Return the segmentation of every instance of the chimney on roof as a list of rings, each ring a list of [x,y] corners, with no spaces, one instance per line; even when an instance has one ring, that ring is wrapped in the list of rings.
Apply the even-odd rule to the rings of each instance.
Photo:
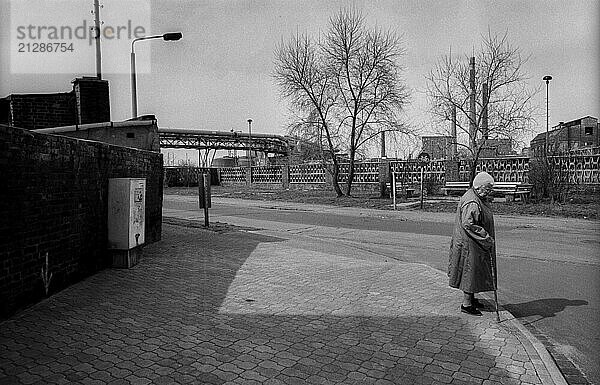
[[[76,98],[77,118],[77,124],[97,123],[110,121],[110,109],[109,86],[108,81],[99,79],[95,77],[84,76],[84,77],[75,78],[72,82],[73,86],[73,90]]]

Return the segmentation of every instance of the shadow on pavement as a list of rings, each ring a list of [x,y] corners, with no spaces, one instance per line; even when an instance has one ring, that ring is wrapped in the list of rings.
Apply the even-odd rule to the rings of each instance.
[[[129,270],[106,270],[61,292],[2,323],[0,330],[0,383],[79,383],[92,382],[107,383],[124,379],[132,383],[198,383],[219,384],[235,380],[247,384],[259,384],[275,378],[281,384],[326,383],[365,384],[384,379],[397,384],[428,384],[493,380],[519,375],[498,366],[503,341],[510,338],[503,330],[497,330],[495,335],[482,335],[489,325],[483,321],[475,322],[459,315],[371,316],[359,307],[353,315],[312,314],[273,312],[252,310],[252,306],[261,306],[259,298],[253,298],[241,312],[221,309],[230,287],[242,265],[260,243],[281,241],[277,238],[242,232],[221,234],[166,224],[162,241],[147,248],[139,265]],[[509,357],[526,362],[530,359],[518,344],[508,346]],[[336,301],[335,292],[329,300]]]
[[[531,316],[537,316],[541,317],[540,319],[551,317],[553,317],[558,313],[564,311],[567,307],[574,306],[581,306],[588,305],[588,302],[584,300],[571,300],[563,298],[546,298],[548,299],[543,299],[520,303],[503,305],[503,307],[517,318],[525,318]]]

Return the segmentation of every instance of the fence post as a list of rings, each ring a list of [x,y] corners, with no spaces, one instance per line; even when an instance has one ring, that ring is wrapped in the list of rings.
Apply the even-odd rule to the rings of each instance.
[[[252,166],[245,168],[245,176],[246,184],[247,186],[251,186],[252,184]]]
[[[282,180],[282,185],[283,189],[289,189],[290,185],[289,170],[289,164],[285,163],[287,164],[285,164],[281,166]]]
[[[379,172],[378,176],[379,184],[380,197],[385,199],[386,195],[386,185],[390,180],[390,163],[389,159],[384,158],[380,160],[379,167]]]
[[[444,163],[445,167],[445,172],[444,176],[445,178],[445,182],[452,181],[460,181],[459,170],[460,166],[459,168],[460,161],[447,159]]]
[[[222,185],[221,169],[220,168],[216,168],[217,181],[216,184],[217,185],[219,186]]]
[[[326,188],[332,188],[333,186],[333,177],[332,173],[329,172],[327,167],[325,166],[321,166],[323,171],[324,175],[325,184]],[[340,165],[338,177],[338,183],[339,181],[339,177],[341,174],[341,165]],[[333,168],[333,165],[331,165],[331,168]]]

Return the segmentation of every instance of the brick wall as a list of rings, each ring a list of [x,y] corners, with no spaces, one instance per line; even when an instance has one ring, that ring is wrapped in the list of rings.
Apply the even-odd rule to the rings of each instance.
[[[34,129],[40,128],[71,125],[77,124],[77,118],[76,99],[73,92],[67,93],[45,94],[14,94],[7,97],[5,105],[7,121],[1,123],[6,123],[18,127]]]
[[[152,152],[21,130],[0,125],[0,229],[0,317],[5,317],[20,307],[38,300],[45,295],[40,275],[45,253],[49,252],[49,266],[53,276],[49,292],[55,292],[108,266],[111,261],[106,251],[107,241],[107,199],[108,179],[114,177],[141,177],[147,179],[146,205],[146,239],[147,243],[159,240],[161,235],[163,170],[161,153]]]
[[[101,80],[91,77],[74,78],[72,91],[61,93],[35,94],[12,94],[0,100],[0,124],[5,124],[20,128],[35,129],[110,121],[109,86],[107,80]]]
[[[138,121],[110,122],[86,124],[82,125],[50,128],[37,130],[37,132],[48,134],[56,134],[76,138],[85,139],[122,146],[154,151],[160,152],[160,139],[156,120],[140,120]]]

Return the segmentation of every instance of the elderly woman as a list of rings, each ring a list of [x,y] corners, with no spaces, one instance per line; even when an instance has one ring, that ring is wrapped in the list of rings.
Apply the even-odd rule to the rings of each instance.
[[[496,286],[493,270],[496,262],[495,239],[493,213],[488,201],[493,189],[494,181],[493,177],[487,173],[481,172],[474,178],[472,187],[461,198],[457,210],[454,231],[450,247],[448,276],[450,286],[462,290],[464,295],[461,311],[471,315],[481,316],[483,314],[477,309],[485,307],[474,297],[474,293],[495,290]]]

